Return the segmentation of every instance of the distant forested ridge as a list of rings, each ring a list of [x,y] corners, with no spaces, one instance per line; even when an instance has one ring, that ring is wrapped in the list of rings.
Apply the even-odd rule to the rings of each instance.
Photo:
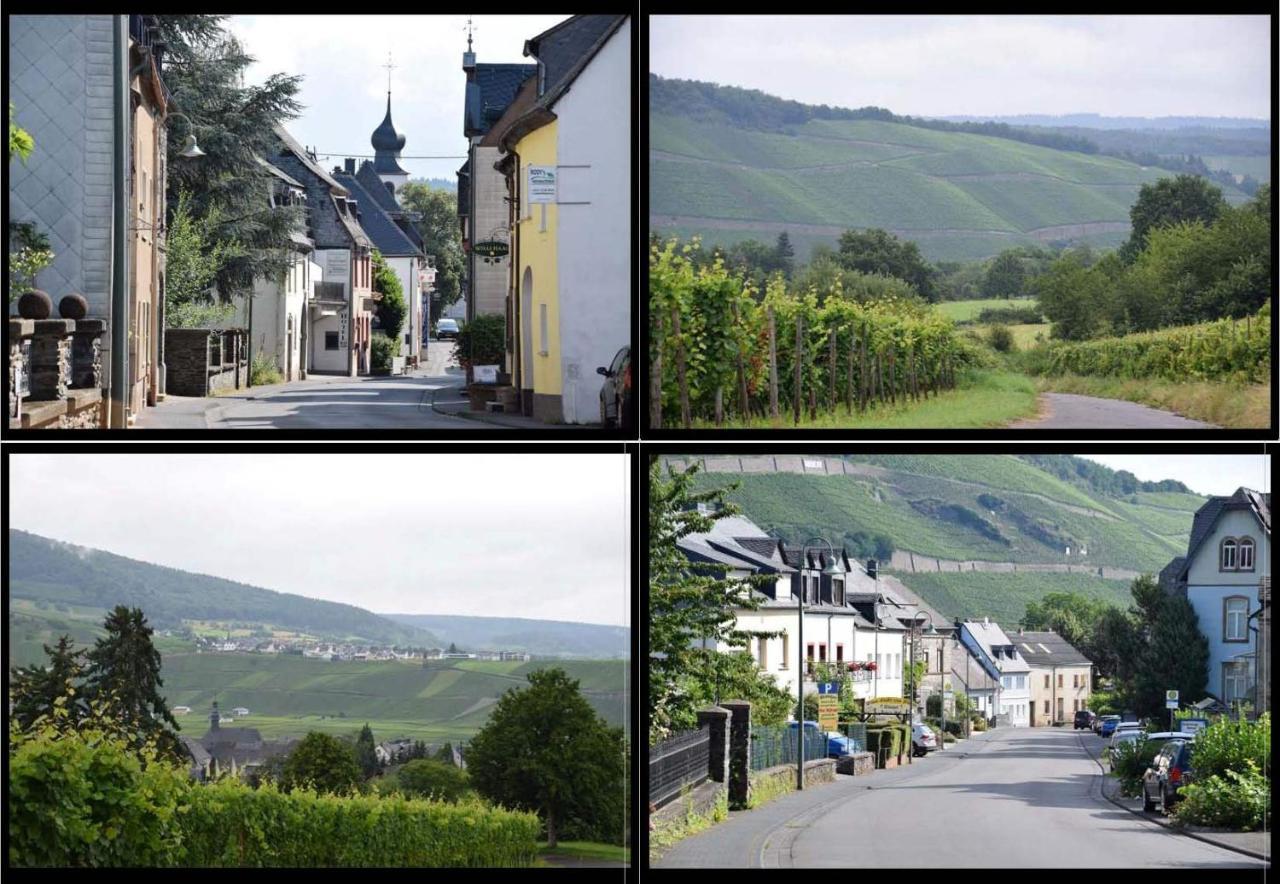
[[[1020,455],[1020,458],[1066,481],[1108,496],[1117,497],[1129,496],[1141,492],[1170,492],[1194,494],[1186,485],[1177,480],[1143,481],[1130,472],[1122,470],[1117,471],[1098,463],[1080,457],[1065,455]]]
[[[457,183],[455,179],[437,178],[417,178],[411,179],[411,183],[417,183],[424,184],[433,189],[443,190],[456,193],[457,187]]]
[[[394,622],[355,606],[278,592],[212,576],[161,566],[10,529],[8,591],[10,597],[106,609],[119,605],[141,607],[155,628],[178,627],[183,620],[258,622],[282,629],[328,637],[356,637],[376,642],[439,646],[438,638],[427,629]]]
[[[1023,115],[947,115],[939,118],[950,121],[991,121],[1017,125],[1060,127],[1081,127],[1093,130],[1144,129],[1183,129],[1196,128],[1219,129],[1242,129],[1266,127],[1268,120],[1254,118],[1193,116],[1136,117],[1130,116],[1106,116],[1094,113],[1075,113],[1059,115],[1031,114]]]
[[[537,655],[571,656],[589,658],[622,658],[630,655],[630,631],[625,627],[562,621],[516,618],[449,615],[385,614],[386,619],[431,630],[464,651],[495,650],[523,651]]]

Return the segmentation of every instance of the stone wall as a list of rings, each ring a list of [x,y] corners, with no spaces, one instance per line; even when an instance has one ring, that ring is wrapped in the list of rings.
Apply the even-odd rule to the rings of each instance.
[[[835,759],[824,758],[805,762],[804,780],[806,788],[835,781],[837,767]],[[753,787],[767,792],[766,781],[786,781],[793,789],[797,777],[795,764],[788,764],[768,768],[752,773]]]
[[[247,379],[247,365],[241,343],[243,337],[238,330],[217,331],[208,329],[166,329],[165,334],[166,376],[166,392],[171,395],[203,397],[239,388]]]
[[[836,773],[851,775],[865,775],[874,772],[875,768],[874,756],[869,752],[863,752],[842,756],[836,760]]]

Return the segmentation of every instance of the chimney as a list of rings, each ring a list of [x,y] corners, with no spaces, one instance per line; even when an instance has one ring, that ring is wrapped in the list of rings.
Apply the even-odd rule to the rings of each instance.
[[[354,175],[356,170],[355,167],[355,158],[346,158],[344,161],[345,170],[347,174]]]
[[[873,579],[877,579],[878,563],[876,559],[872,558],[867,560],[866,569],[867,575]]]
[[[984,616],[983,621],[984,625],[989,625],[990,621],[988,616]]]

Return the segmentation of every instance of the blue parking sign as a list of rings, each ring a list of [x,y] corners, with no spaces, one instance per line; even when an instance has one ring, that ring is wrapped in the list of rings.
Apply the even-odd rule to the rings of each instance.
[[[818,691],[819,694],[839,694],[839,682],[828,682],[826,683],[817,683]]]

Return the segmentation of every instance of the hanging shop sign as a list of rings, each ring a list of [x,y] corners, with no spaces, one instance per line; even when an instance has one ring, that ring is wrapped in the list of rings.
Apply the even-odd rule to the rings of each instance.
[[[508,244],[504,242],[495,240],[474,243],[473,252],[484,259],[485,263],[496,263],[503,257],[507,256],[510,250]]]
[[[555,203],[557,194],[557,168],[553,166],[528,166],[529,178],[528,197],[529,203]]]

